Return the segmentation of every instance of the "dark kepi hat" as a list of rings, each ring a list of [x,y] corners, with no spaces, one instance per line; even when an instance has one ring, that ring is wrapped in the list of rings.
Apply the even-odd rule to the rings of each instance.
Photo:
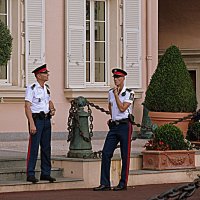
[[[113,77],[121,77],[119,76],[123,77],[127,75],[127,74],[128,73],[123,70],[118,68],[114,68],[113,70],[112,68]]]
[[[48,65],[44,64],[43,65],[39,67],[32,71],[32,73],[36,74],[35,75],[39,73],[50,72],[47,70],[47,66]]]

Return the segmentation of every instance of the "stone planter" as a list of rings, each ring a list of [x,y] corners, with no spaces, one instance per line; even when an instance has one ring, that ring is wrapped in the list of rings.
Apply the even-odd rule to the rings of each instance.
[[[187,116],[193,113],[183,113],[177,112],[179,113],[169,112],[155,112],[149,111],[149,116],[153,124],[157,124],[159,126],[176,121],[177,120]],[[187,120],[183,120],[183,121],[176,124],[173,124],[176,126],[180,128],[183,133],[184,137],[186,137],[187,132],[188,128],[188,125],[191,119],[185,119]]]
[[[195,151],[191,150],[180,150],[160,151],[153,151],[147,150],[142,152],[143,156],[143,169],[158,170],[185,169],[190,169],[195,168]]]

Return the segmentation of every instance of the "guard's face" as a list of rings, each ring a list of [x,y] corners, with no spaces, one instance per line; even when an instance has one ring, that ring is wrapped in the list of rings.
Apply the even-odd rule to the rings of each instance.
[[[112,77],[114,78],[114,83],[117,87],[118,86],[124,82],[125,78],[121,76],[116,76]]]
[[[45,82],[46,81],[48,81],[49,75],[49,73],[47,72],[42,72],[37,75],[38,79]]]

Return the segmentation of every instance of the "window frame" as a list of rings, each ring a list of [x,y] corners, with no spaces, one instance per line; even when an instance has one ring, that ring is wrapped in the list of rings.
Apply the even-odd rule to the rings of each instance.
[[[195,71],[196,73],[196,92],[195,90],[197,98],[197,103],[198,101],[199,103],[200,98],[200,94],[198,92],[200,89],[200,78],[199,80],[200,72],[200,63],[188,62],[186,61],[187,70],[190,71]],[[198,103],[197,108],[198,109],[200,109],[200,104]]]
[[[7,75],[6,73],[7,78],[5,79],[0,79],[0,85],[5,86],[3,85],[8,86],[12,85],[12,65],[10,61],[9,61],[8,62],[6,66],[6,69],[7,73],[6,71]],[[7,20],[7,24],[6,24],[8,27],[10,31],[11,33],[12,31],[11,17],[12,19],[11,13],[12,15],[11,8],[12,10],[11,6],[12,8],[11,4],[11,0],[5,0],[5,2],[7,5],[7,9],[5,14],[7,17],[6,16]],[[12,55],[11,58],[10,60],[12,59]]]
[[[108,76],[109,64],[108,60],[108,56],[109,48],[108,50],[109,44],[108,46],[109,41],[108,40],[109,30],[108,26],[109,18],[109,1],[105,0],[89,0],[90,2],[90,71],[90,82],[87,82],[86,80],[86,88],[90,88],[96,86],[94,87],[99,87],[108,86],[108,80],[109,82]],[[96,1],[101,1],[105,2],[105,43],[105,81],[103,82],[95,82],[95,24],[94,11],[95,7],[94,6]],[[85,56],[85,70],[86,68],[86,58]],[[86,43],[87,41],[85,37],[85,39],[85,47],[86,47]],[[84,22],[87,23],[87,20]],[[85,12],[86,14],[86,9]],[[86,52],[86,48],[85,49]],[[86,77],[86,74],[85,75]]]

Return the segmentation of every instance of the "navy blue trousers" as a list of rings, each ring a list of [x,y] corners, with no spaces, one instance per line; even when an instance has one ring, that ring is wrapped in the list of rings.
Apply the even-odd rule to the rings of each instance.
[[[35,125],[37,130],[36,134],[32,135],[30,135],[29,140],[28,152],[27,157],[27,176],[35,176],[35,168],[37,160],[39,147],[40,145],[40,151],[41,151],[40,155],[41,159],[41,175],[50,175],[51,171],[51,123],[50,119],[46,118],[44,119],[35,119]]]
[[[101,172],[101,177],[100,184],[103,185],[110,186],[110,173],[111,159],[118,143],[120,143],[121,156],[122,160],[121,178],[119,182],[119,185],[125,187],[123,186],[127,186],[128,177],[130,160],[131,140],[132,130],[132,126],[130,122],[126,124],[121,124],[110,127],[110,130],[107,135],[104,145],[102,153]]]

